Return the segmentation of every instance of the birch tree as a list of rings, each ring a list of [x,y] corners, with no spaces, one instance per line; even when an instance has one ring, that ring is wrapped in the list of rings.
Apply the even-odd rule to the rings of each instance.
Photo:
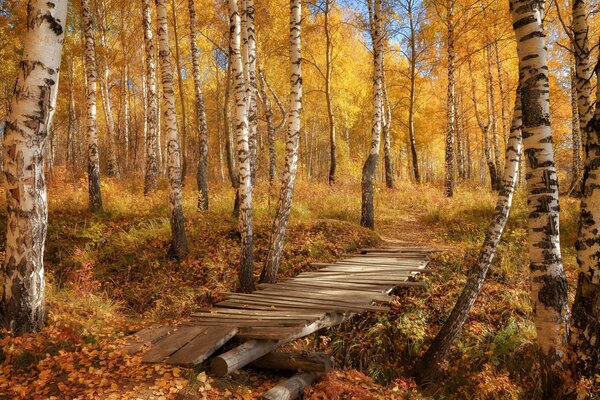
[[[261,274],[261,282],[275,283],[282,253],[287,225],[288,225],[293,196],[295,181],[297,172],[301,129],[302,95],[302,71],[301,42],[301,0],[291,0],[290,5],[290,95],[288,131],[286,137],[286,153],[285,168],[283,172],[282,182],[277,211],[272,230],[269,249],[265,264]]]
[[[455,29],[454,14],[455,0],[446,0],[445,9],[446,7],[446,19],[447,35],[446,39],[447,53],[447,78],[448,82],[446,111],[447,115],[447,125],[445,143],[445,158],[444,193],[445,197],[452,197],[454,193],[455,177],[454,171],[455,167],[454,153],[455,131],[455,88],[456,84],[455,79],[456,57],[455,48]]]
[[[241,23],[237,0],[228,0],[229,8],[230,38],[230,64],[234,95],[235,107],[235,116],[234,121],[236,132],[236,148],[238,156],[238,176],[239,186],[238,190],[239,212],[239,227],[241,238],[241,253],[239,271],[239,291],[244,292],[250,292],[254,291],[253,274],[253,228],[251,155],[249,145],[247,95],[241,52]]]
[[[391,150],[392,146],[391,139],[392,113],[387,90],[387,83],[384,75],[382,82],[382,108],[383,106],[382,115],[383,120],[382,127],[384,142],[384,157],[385,177],[386,187],[393,190],[395,186],[394,181],[393,164]]]
[[[90,0],[82,0],[82,19],[85,41],[85,52],[84,63],[86,75],[86,125],[87,147],[87,160],[89,208],[92,210],[98,210],[102,209],[102,201],[100,181],[100,166],[97,127],[97,116],[96,97],[97,79],[93,30],[93,20],[90,5]]]
[[[55,110],[60,70],[60,63],[65,34],[65,26],[67,15],[67,0],[53,1],[30,0],[27,5],[27,22],[22,56],[5,130],[4,159],[4,168],[6,176],[7,216],[6,222],[7,228],[3,275],[3,294],[0,306],[3,327],[11,331],[13,335],[39,331],[44,326],[45,312],[44,296],[45,290],[43,258],[47,227],[47,201],[43,154]]]
[[[573,5],[573,26],[574,46],[577,71],[575,78],[578,95],[577,97],[580,123],[585,133],[585,158],[580,209],[579,233],[576,244],[579,272],[576,296],[572,309],[571,343],[577,359],[576,367],[578,375],[593,381],[600,370],[600,302],[600,237],[598,233],[600,225],[600,89],[597,85],[595,114],[592,110],[590,74],[591,68],[588,34],[589,28],[587,20],[588,11],[584,0],[574,0]],[[600,74],[600,67],[596,64],[596,76]]]
[[[200,50],[197,43],[196,16],[194,0],[189,0],[188,4],[190,24],[192,61],[195,96],[195,103],[196,121],[198,126],[199,140],[199,156],[197,176],[198,198],[198,208],[202,210],[208,210],[209,205],[208,192],[207,172],[208,168],[208,130],[202,86],[200,66]]]
[[[550,122],[549,85],[546,43],[542,23],[540,2],[536,0],[510,0],[510,7],[517,43],[517,47],[520,64],[521,90],[523,117],[523,141],[526,164],[526,176],[528,192],[528,207],[529,245],[531,280],[531,298],[534,322],[536,327],[543,395],[544,399],[559,399],[566,384],[566,376],[564,368],[566,337],[568,331],[567,284],[563,267],[560,247],[558,185],[552,145],[552,134]]]
[[[179,260],[184,259],[188,252],[187,240],[185,231],[182,201],[182,175],[180,146],[177,127],[177,120],[173,79],[173,72],[171,63],[168,34],[167,15],[165,0],[156,0],[159,52],[161,67],[163,94],[167,157],[167,167],[169,183],[170,220],[172,235],[170,254]]]
[[[337,166],[337,154],[335,118],[333,108],[333,102],[331,90],[331,86],[333,65],[333,49],[331,20],[331,13],[334,6],[334,0],[324,0],[324,24],[326,47],[325,91],[329,129],[330,153],[330,164],[328,181],[330,185],[334,185]]]
[[[265,111],[265,117],[267,125],[267,134],[269,161],[268,174],[269,187],[275,183],[277,167],[276,152],[276,135],[285,125],[287,118],[287,112],[277,94],[275,93],[267,80],[263,70],[259,67],[259,86],[261,94],[260,98],[263,104]],[[267,92],[267,87],[273,97],[281,113],[281,119],[277,127],[274,123],[274,114],[272,109],[272,105]]]
[[[146,102],[147,100],[146,119],[147,130],[146,137],[146,154],[145,171],[144,194],[146,195],[157,189],[158,169],[158,131],[160,128],[158,123],[156,75],[155,52],[151,7],[150,0],[142,0],[143,11],[143,22],[145,57]]]
[[[493,218],[489,226],[476,263],[471,267],[466,283],[451,313],[418,365],[417,369],[419,381],[424,384],[432,383],[437,374],[440,364],[446,357],[452,344],[459,335],[472,307],[477,299],[495,255],[507,221],[512,204],[513,195],[518,179],[519,166],[522,148],[522,116],[520,92],[518,89],[515,105],[509,140],[506,150],[503,184],[499,193]]]
[[[373,106],[370,153],[362,169],[362,207],[361,226],[374,229],[374,191],[373,182],[379,158],[381,133],[382,129],[383,93],[383,45],[384,37],[382,17],[382,0],[373,0],[370,12],[370,18],[371,34],[373,45],[373,62],[374,66],[373,75]]]
[[[254,0],[242,0],[243,8],[242,12],[244,17],[243,32],[240,33],[244,36],[245,58],[245,63],[247,78],[245,82],[246,86],[246,101],[248,125],[249,144],[252,184],[254,184],[257,165],[257,127],[258,123],[257,112],[257,97],[258,93],[257,89],[256,64],[256,47],[254,7]]]

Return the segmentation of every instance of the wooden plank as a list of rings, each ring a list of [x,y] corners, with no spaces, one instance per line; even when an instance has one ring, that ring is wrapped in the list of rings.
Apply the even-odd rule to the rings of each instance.
[[[139,352],[146,346],[148,346],[157,341],[169,333],[175,327],[155,324],[138,331],[130,337],[124,349],[127,354],[135,354]]]
[[[267,392],[262,395],[261,400],[294,400],[300,397],[303,392],[305,387],[310,385],[322,376],[317,372],[302,372],[304,373],[297,374],[275,386]]]
[[[321,290],[325,289],[331,290],[335,289],[340,290],[351,290],[359,292],[365,292],[377,294],[383,293],[394,285],[361,285],[358,287],[353,285],[349,286],[343,283],[333,286],[329,284],[324,284],[308,282],[292,282],[291,280],[276,284],[279,288],[284,289],[295,290],[299,289],[306,290]],[[263,289],[275,284],[258,284],[257,287]]]
[[[223,314],[234,315],[252,316],[263,317],[271,317],[280,316],[310,318],[318,318],[323,316],[323,312],[320,312],[312,310],[282,310],[284,311],[271,310],[267,311],[251,310],[244,311],[236,308],[216,307],[201,309],[198,313],[208,313],[216,315],[225,315]],[[193,316],[197,313],[193,313],[191,315]]]
[[[238,315],[228,314],[206,313],[194,313],[191,317],[204,320],[216,319],[223,320],[227,319],[236,320],[264,321],[273,320],[279,320],[283,321],[287,320],[302,321],[317,319],[323,316],[324,313],[317,313],[312,316],[305,317],[297,316],[275,315],[271,316],[267,315],[260,316],[236,314]]]
[[[193,367],[202,363],[216,351],[222,347],[226,343],[237,333],[238,328],[229,326],[227,327],[209,327],[205,329],[188,343],[181,348],[166,360],[166,364],[179,365],[189,367]]]
[[[323,319],[316,321],[294,334],[280,340],[250,340],[235,348],[214,358],[211,363],[210,369],[216,376],[221,377],[231,373],[247,365],[253,361],[267,354],[281,345],[285,344],[297,339],[313,333],[321,329],[340,324],[352,316],[352,313],[331,313],[326,315]]]
[[[292,327],[305,326],[313,321],[301,320],[265,320],[261,321],[243,320],[221,320],[217,319],[207,320],[197,319],[196,323],[203,326],[226,326],[233,327],[231,326],[242,327],[252,326],[255,327]]]
[[[237,305],[242,308],[253,308],[254,306],[265,307],[263,306],[279,308],[305,308],[318,310],[339,311],[352,311],[356,312],[371,311],[386,311],[390,309],[387,307],[368,305],[361,305],[335,301],[328,302],[304,300],[297,299],[292,301],[272,299],[255,299],[249,300],[233,298],[218,304],[233,306]]]
[[[276,297],[282,294],[285,294],[289,297],[299,298],[328,299],[336,299],[339,297],[343,297],[348,295],[348,291],[342,290],[320,289],[304,289],[298,288],[291,291],[289,288],[276,288],[260,290],[258,293],[268,294]],[[391,301],[391,297],[385,295],[372,292],[352,291],[352,296],[356,296],[358,298],[366,298],[372,301]]]
[[[288,370],[310,372],[327,372],[334,368],[335,363],[331,355],[323,352],[300,352],[296,353],[288,352],[272,352],[250,363],[250,367],[257,368],[280,370]]]
[[[196,326],[181,326],[171,334],[162,338],[162,339],[156,342],[152,349],[146,352],[142,358],[142,362],[147,363],[154,363],[162,361],[178,350],[201,333],[208,328]]]
[[[233,293],[229,294],[228,298],[233,299],[246,300],[251,301],[255,299],[258,300],[296,301],[300,301],[313,304],[344,303],[355,305],[369,304],[373,299],[348,291],[344,293],[336,296],[330,295],[320,295],[312,293],[299,293],[291,291],[286,291],[282,290],[268,293],[263,293],[262,290],[249,294],[245,294]]]

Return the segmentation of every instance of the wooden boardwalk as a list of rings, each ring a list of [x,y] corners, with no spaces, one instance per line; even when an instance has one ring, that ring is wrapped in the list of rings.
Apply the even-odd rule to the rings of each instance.
[[[363,249],[358,255],[345,255],[343,259],[334,263],[312,264],[321,268],[274,284],[258,284],[258,290],[250,294],[228,293],[226,300],[192,314],[191,320],[176,326],[164,326],[154,325],[136,333],[129,342],[127,349],[130,353],[146,350],[142,357],[143,363],[163,363],[193,367],[205,361],[231,339],[236,337],[246,340],[242,345],[213,358],[210,371],[219,376],[226,375],[270,353],[281,345],[313,333],[321,329],[340,324],[355,314],[363,312],[384,312],[390,309],[386,306],[391,300],[390,292],[397,287],[415,287],[423,284],[408,280],[417,274],[426,272],[431,250],[416,248],[383,248],[379,249]]]

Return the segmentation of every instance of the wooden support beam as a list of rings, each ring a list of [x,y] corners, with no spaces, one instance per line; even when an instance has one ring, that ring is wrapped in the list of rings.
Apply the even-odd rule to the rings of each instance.
[[[212,373],[219,377],[227,375],[249,364],[253,361],[269,353],[274,350],[279,346],[313,333],[321,329],[333,326],[340,324],[352,316],[352,313],[334,313],[332,314],[327,314],[324,318],[309,325],[295,333],[281,340],[250,340],[235,348],[212,359],[211,366],[210,366]]]
[[[280,383],[267,392],[262,395],[261,399],[266,400],[293,400],[298,398],[303,393],[304,389],[322,376],[322,374],[315,372],[306,372],[295,375],[286,381]]]
[[[279,370],[288,370],[310,372],[327,372],[334,368],[334,361],[332,355],[322,352],[303,352],[299,353],[285,352],[272,352],[256,360],[250,364],[250,367]]]

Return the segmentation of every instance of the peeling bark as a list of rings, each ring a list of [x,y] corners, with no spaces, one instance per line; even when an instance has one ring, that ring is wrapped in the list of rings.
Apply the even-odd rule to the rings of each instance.
[[[45,319],[45,290],[43,258],[47,227],[47,201],[43,154],[55,109],[67,11],[67,0],[53,1],[30,0],[27,5],[27,20],[23,52],[5,130],[4,167],[6,176],[7,216],[7,227],[3,277],[3,294],[0,304],[1,325],[16,335],[42,330]]]

